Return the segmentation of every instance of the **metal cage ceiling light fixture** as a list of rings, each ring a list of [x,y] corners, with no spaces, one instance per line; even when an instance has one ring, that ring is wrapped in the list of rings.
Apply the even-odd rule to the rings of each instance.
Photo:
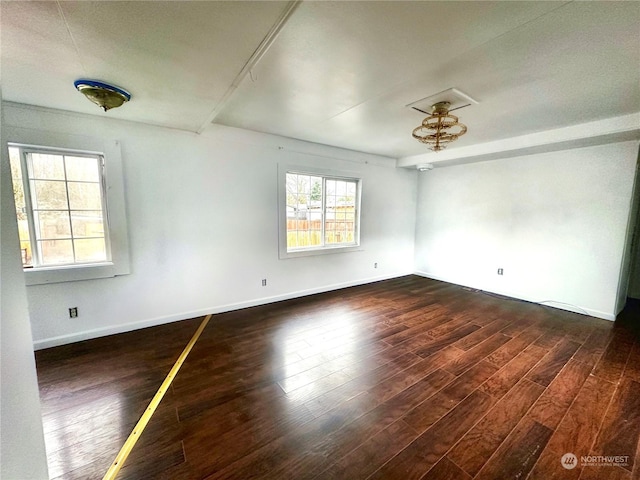
[[[82,93],[92,102],[96,104],[106,112],[109,109],[118,107],[130,100],[131,94],[125,90],[110,84],[95,80],[79,79],[74,82],[74,85],[78,91]]]
[[[450,143],[456,140],[467,132],[467,127],[463,124],[459,123],[459,118],[449,113],[451,103],[446,101],[442,101],[432,105],[432,113],[423,120],[422,124],[413,130],[412,136],[422,143],[429,145],[431,150],[436,152],[445,148]]]

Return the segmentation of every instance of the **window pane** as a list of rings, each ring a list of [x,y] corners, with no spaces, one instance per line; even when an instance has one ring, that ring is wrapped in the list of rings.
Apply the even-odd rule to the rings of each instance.
[[[22,240],[21,236],[20,242],[20,246],[21,256],[23,267],[32,267],[33,265],[31,246],[30,241],[26,240]],[[19,226],[20,230],[21,228],[20,224]]]
[[[22,172],[19,149],[10,146],[9,151],[9,155],[11,171],[16,212],[18,220],[26,220],[26,207],[24,193]]]
[[[355,211],[357,188],[357,183],[345,180],[327,180],[327,186],[326,209],[325,234],[325,244],[330,245],[349,244],[355,242]]]
[[[65,187],[65,182],[59,181],[45,181],[38,180],[34,181],[31,181],[31,185],[33,200],[33,207],[36,209],[67,209],[67,195]]]
[[[69,182],[68,184],[70,209],[73,210],[77,209],[82,210],[101,210],[102,208],[100,185],[97,183],[81,183]]]
[[[327,212],[327,219],[324,223],[324,229],[327,230],[335,230],[336,228],[336,223],[333,212]]]
[[[328,196],[335,195],[336,189],[336,181],[334,180],[327,180],[326,183],[326,190],[325,194]]]
[[[286,178],[287,199],[286,206],[287,228],[287,249],[321,248],[325,246],[335,246],[343,244],[354,244],[356,237],[356,207],[358,191],[358,182],[356,181],[293,173],[287,173]]]
[[[41,249],[41,261],[43,265],[64,264],[74,263],[73,253],[72,240],[46,240],[44,241],[38,241]]]
[[[99,182],[100,178],[99,173],[99,162],[98,158],[92,157],[77,157],[65,156],[66,175],[67,181],[80,181]]]
[[[21,255],[23,267],[32,266],[32,256],[27,215],[20,155],[20,150],[15,147],[9,147],[9,156],[12,179],[14,199],[19,234]]]
[[[106,260],[106,253],[105,242],[103,238],[99,238],[97,239],[79,239],[74,240],[76,262],[100,262]]]
[[[327,206],[325,213],[325,218],[327,222],[329,221],[333,222],[335,219],[335,208]]]
[[[65,176],[63,159],[63,155],[57,155],[34,153],[29,154],[32,164],[32,174],[30,178],[60,180],[64,180]]]
[[[297,202],[296,198],[297,192],[297,175],[288,173],[286,175],[286,187],[287,201],[287,205],[295,205]]]
[[[68,211],[34,211],[36,221],[39,227],[39,239],[50,239],[69,238],[71,237],[70,220]]]
[[[310,195],[310,205],[321,206],[322,200],[322,177],[310,177],[311,184]]]
[[[322,228],[321,222],[322,218],[321,212],[319,211],[313,211],[309,213],[310,224],[310,228],[314,230],[321,230]]]
[[[308,194],[310,193],[310,177],[306,175],[298,175],[298,189],[299,193],[303,193]]]
[[[298,242],[298,247],[308,247],[310,243],[309,240],[309,236],[308,232],[304,231],[299,231],[297,232]]]
[[[299,195],[296,193],[292,193],[287,195],[287,205],[288,205],[294,209],[294,211],[297,210],[298,206],[299,203],[303,203],[305,201],[303,200],[299,200],[299,197],[303,197],[303,195]]]
[[[81,153],[68,155],[55,151],[33,151],[28,147],[14,145],[8,147],[11,170],[23,265],[36,267],[43,266],[70,265],[77,263],[99,262],[108,260],[106,232],[107,228],[103,215],[104,207],[102,187],[102,159],[98,156],[85,156]],[[27,170],[21,170],[25,159]]]
[[[306,203],[302,204],[298,204],[298,219],[301,219],[306,221],[309,217],[309,213],[308,206]],[[305,203],[307,201],[306,196],[305,198]]]
[[[319,230],[315,230],[310,232],[310,240],[311,246],[321,246],[322,244],[322,232]]]
[[[102,211],[73,211],[71,217],[74,238],[81,237],[105,237],[103,218],[102,215]]]
[[[298,244],[297,243],[297,234],[295,230],[291,231],[287,231],[287,248],[289,249],[293,248],[297,248]]]
[[[321,177],[314,177],[307,175],[301,175],[287,172],[286,176],[287,230],[287,248],[302,248],[310,246],[313,241],[310,231],[311,226],[310,211],[310,207],[313,197],[319,196],[321,202],[321,189],[322,181]],[[319,183],[319,187],[315,186]]]

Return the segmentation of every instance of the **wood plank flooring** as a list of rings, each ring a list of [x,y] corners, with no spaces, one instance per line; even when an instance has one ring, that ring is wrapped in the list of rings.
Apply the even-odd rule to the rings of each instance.
[[[211,319],[121,471],[118,479],[372,479],[492,480],[507,479],[640,479],[640,304],[631,302],[615,323],[541,306],[498,297],[414,275],[318,295],[217,315]],[[200,318],[40,351],[36,355],[51,479],[101,479],[155,392],[200,323]],[[624,465],[582,465],[581,456],[628,456]],[[577,455],[577,467],[566,470],[559,460],[567,452]]]

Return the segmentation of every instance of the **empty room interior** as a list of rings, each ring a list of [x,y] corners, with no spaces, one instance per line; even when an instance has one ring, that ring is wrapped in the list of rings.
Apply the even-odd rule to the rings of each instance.
[[[640,1],[67,1],[0,1],[1,131],[1,424],[0,477],[4,480],[221,479],[640,480],[640,249],[638,164],[640,140]]]

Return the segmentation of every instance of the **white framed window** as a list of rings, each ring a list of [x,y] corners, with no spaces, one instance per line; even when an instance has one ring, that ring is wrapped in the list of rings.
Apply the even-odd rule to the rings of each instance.
[[[37,148],[12,144],[8,146],[14,189],[14,198],[19,228],[22,263],[24,268],[35,268],[68,265],[78,265],[110,262],[111,258],[106,210],[106,201],[104,177],[104,156],[100,154]]]
[[[360,211],[361,179],[351,175],[330,171],[325,171],[309,168],[281,167],[279,175],[280,221],[280,258],[340,252],[359,249],[360,243]]]
[[[83,139],[79,141],[59,141],[64,147],[13,141],[17,138],[33,140],[37,136],[31,132],[27,135],[16,134],[6,145],[11,170],[22,261],[27,285],[111,277],[129,273],[129,259],[119,143]],[[99,150],[84,148],[63,148],[68,145],[78,147],[107,147]]]

